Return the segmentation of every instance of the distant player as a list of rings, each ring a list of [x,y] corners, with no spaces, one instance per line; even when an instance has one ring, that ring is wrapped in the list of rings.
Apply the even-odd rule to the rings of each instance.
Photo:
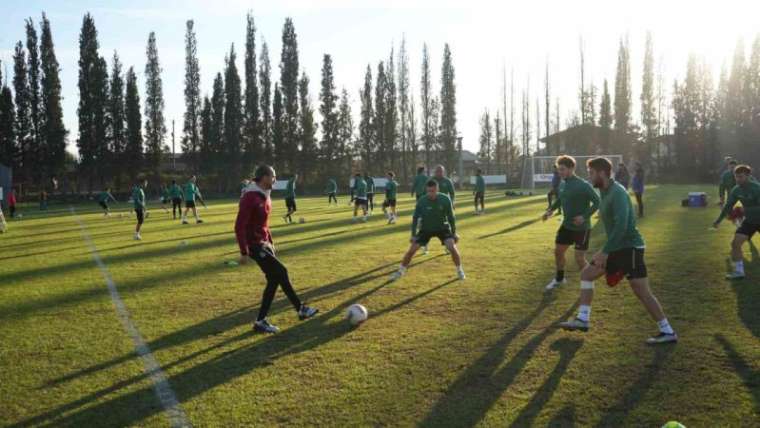
[[[678,341],[678,336],[670,325],[657,298],[651,292],[647,277],[647,269],[644,260],[645,243],[636,227],[636,219],[630,198],[624,187],[611,178],[612,165],[609,159],[598,157],[588,161],[589,177],[594,186],[601,190],[600,214],[607,236],[607,241],[599,252],[594,255],[592,262],[585,267],[581,273],[580,302],[578,314],[574,320],[560,323],[562,329],[571,330],[589,331],[591,307],[594,290],[594,280],[606,275],[607,285],[614,286],[626,276],[634,293],[658,325],[660,333],[646,340],[647,344],[658,344]]]
[[[104,216],[110,216],[109,206],[108,205],[109,201],[117,202],[111,192],[110,186],[104,190],[97,195],[97,199],[98,203],[104,211]]]
[[[375,186],[374,179],[368,173],[364,173],[364,180],[367,186],[367,198],[369,215],[372,215],[374,208],[374,200]]]
[[[170,193],[167,186],[164,184],[162,184],[161,189],[160,200],[162,209],[167,213],[169,212],[166,205],[170,202]]]
[[[2,204],[0,204],[0,233],[5,233],[7,230],[7,225],[3,210]]]
[[[15,190],[12,187],[9,191],[8,200],[8,206],[9,210],[10,218],[15,218],[16,214],[16,207],[17,203],[16,194]]]
[[[398,184],[395,180],[395,173],[390,171],[387,174],[387,180],[385,188],[385,200],[383,203],[382,209],[388,220],[388,224],[394,224],[396,221],[397,211],[396,213],[397,199],[397,192]],[[390,208],[390,212],[388,212],[388,208]]]
[[[426,185],[429,178],[425,173],[425,168],[421,166],[417,168],[417,174],[414,179],[412,186],[411,196],[416,200],[425,195],[426,191]]]
[[[273,184],[277,181],[274,169],[270,166],[262,165],[257,168],[254,174],[253,182],[243,191],[235,224],[235,234],[240,250],[240,264],[245,265],[249,259],[254,259],[265,275],[267,283],[263,294],[260,308],[252,329],[257,332],[273,334],[279,332],[279,328],[273,325],[266,319],[276,293],[278,287],[282,288],[288,299],[297,312],[299,319],[304,320],[316,315],[319,311],[302,303],[291,284],[287,268],[277,257],[269,225],[269,218],[272,208],[270,196]]]
[[[132,198],[137,221],[134,238],[136,240],[141,240],[141,236],[140,231],[145,218],[146,210],[146,203],[144,190],[147,186],[147,180],[141,178],[135,185],[132,190]]]
[[[183,191],[185,206],[185,210],[182,217],[182,224],[188,224],[187,215],[191,209],[198,225],[203,222],[198,213],[196,205],[196,200],[198,200],[205,205],[200,190],[196,184],[197,180],[196,176],[194,174],[185,185]]]
[[[722,220],[730,214],[736,202],[741,202],[744,214],[744,219],[736,231],[731,246],[731,256],[735,271],[726,275],[726,279],[743,279],[745,276],[742,247],[756,232],[760,231],[760,184],[750,179],[752,170],[748,165],[735,166],[734,173],[736,185],[728,194],[728,199],[713,226],[717,228]]]
[[[725,196],[729,194],[736,185],[737,184],[734,175],[734,171],[737,166],[737,161],[732,159],[728,163],[728,167],[721,175],[719,185],[719,203],[722,207],[726,201]]]
[[[182,206],[183,192],[180,186],[176,182],[175,180],[172,180],[171,184],[169,187],[169,195],[171,199],[172,203],[172,207],[173,219],[176,219],[178,215],[182,216]]]
[[[287,223],[293,223],[292,216],[297,210],[296,201],[296,182],[298,178],[298,174],[295,174],[288,180],[285,192],[285,200],[287,212],[283,217],[283,220]]]
[[[336,198],[337,190],[337,183],[335,179],[331,178],[330,178],[327,183],[326,192],[328,196],[328,205],[329,205],[334,201],[336,205],[338,205],[337,196]]]
[[[433,179],[438,183],[438,191],[443,194],[449,197],[451,201],[453,207],[455,208],[455,192],[453,182],[449,178],[445,176],[445,167],[442,165],[438,165],[435,167]]]
[[[644,217],[644,209],[643,196],[645,185],[644,169],[640,162],[636,162],[634,172],[632,183],[632,189],[634,193],[637,203],[638,211],[638,217],[640,218]]]
[[[456,243],[460,240],[456,232],[456,223],[452,204],[450,198],[446,195],[438,192],[438,182],[432,179],[426,184],[427,194],[417,201],[412,223],[411,245],[405,255],[398,270],[392,274],[390,281],[399,280],[405,273],[414,255],[422,246],[426,246],[433,237],[438,238],[448,249],[456,268],[456,274],[460,280],[465,280],[465,273],[462,267],[461,258]]]
[[[366,223],[368,216],[367,184],[361,174],[357,173],[354,178],[354,186],[352,187],[352,191],[354,199],[354,208],[352,221],[356,223],[359,209],[361,209],[363,213],[361,220]]]
[[[475,211],[476,215],[480,215],[485,212],[484,205],[484,198],[486,183],[485,185],[485,180],[482,175],[482,170],[477,168],[476,175],[476,181],[474,191],[474,199]]]
[[[555,254],[556,275],[544,289],[551,290],[565,283],[565,254],[570,246],[574,245],[575,260],[581,272],[587,265],[585,254],[588,249],[591,228],[590,219],[599,207],[600,198],[589,183],[575,175],[576,162],[573,157],[564,155],[557,158],[555,165],[562,181],[558,189],[557,197],[542,217],[544,221],[551,217],[555,211],[561,207],[564,217],[555,239]]]
[[[617,173],[616,171],[615,176],[615,180],[625,188],[625,190],[628,190],[630,181],[630,174],[625,164],[621,162],[618,167]]]

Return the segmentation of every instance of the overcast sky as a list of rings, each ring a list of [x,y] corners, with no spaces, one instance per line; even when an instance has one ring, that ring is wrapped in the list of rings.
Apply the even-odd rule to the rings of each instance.
[[[163,73],[167,126],[176,119],[178,142],[182,128],[185,20],[195,20],[203,93],[209,93],[214,75],[223,69],[225,55],[233,42],[238,53],[238,67],[242,73],[246,11],[253,11],[258,29],[258,48],[262,39],[268,40],[275,81],[278,75],[281,30],[284,19],[292,16],[298,36],[300,65],[310,77],[312,100],[317,110],[322,54],[332,54],[337,87],[347,87],[354,104],[354,116],[358,116],[358,94],[368,62],[375,73],[378,60],[387,60],[392,45],[397,47],[405,34],[411,62],[411,84],[418,102],[420,60],[423,42],[431,50],[435,91],[439,89],[440,64],[444,43],[450,43],[456,71],[458,125],[466,149],[477,150],[479,131],[478,120],[486,107],[493,112],[501,106],[502,70],[514,71],[518,94],[529,80],[532,98],[543,94],[544,66],[549,62],[552,99],[559,97],[563,123],[577,108],[577,90],[579,78],[578,39],[583,38],[586,50],[587,76],[600,88],[605,77],[613,88],[617,48],[620,37],[630,37],[633,71],[633,97],[639,99],[644,37],[649,30],[654,36],[656,57],[666,73],[668,91],[683,72],[688,54],[692,52],[704,57],[712,65],[716,82],[721,65],[731,58],[737,39],[742,36],[748,49],[760,29],[760,1],[697,1],[675,0],[601,1],[593,0],[469,1],[377,0],[180,1],[174,0],[87,1],[4,0],[0,20],[0,57],[5,75],[12,70],[12,50],[16,41],[24,38],[24,19],[31,16],[38,23],[42,10],[48,14],[62,71],[65,122],[69,132],[69,151],[76,152],[78,90],[77,85],[78,37],[83,14],[88,11],[93,15],[99,33],[100,53],[110,61],[116,50],[126,67],[135,66],[144,100],[145,48],[149,31],[155,31]],[[634,119],[638,121],[638,102],[634,102]]]

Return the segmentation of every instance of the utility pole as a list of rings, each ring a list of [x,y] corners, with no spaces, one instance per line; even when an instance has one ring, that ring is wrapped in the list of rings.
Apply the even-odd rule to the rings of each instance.
[[[175,140],[175,121],[176,120],[172,119],[172,135],[171,133],[172,139],[172,171],[175,172],[176,170],[176,161]]]

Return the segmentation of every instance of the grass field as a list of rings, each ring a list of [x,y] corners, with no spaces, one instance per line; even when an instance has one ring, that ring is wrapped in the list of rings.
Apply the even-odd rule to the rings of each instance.
[[[691,427],[760,426],[760,254],[746,247],[748,280],[732,283],[724,280],[732,228],[727,221],[717,233],[707,231],[718,209],[681,209],[680,198],[701,186],[653,186],[646,195],[648,216],[638,224],[647,243],[647,260],[652,286],[682,340],[676,346],[648,347],[643,341],[657,329],[624,282],[613,290],[598,282],[589,334],[558,331],[555,324],[575,314],[579,274],[569,262],[568,286],[545,295],[542,288],[553,275],[553,242],[558,220],[540,221],[545,196],[506,198],[498,191],[487,194],[487,215],[474,217],[469,195],[460,194],[458,223],[467,281],[455,281],[455,270],[441,247],[432,244],[429,256],[418,256],[405,278],[391,285],[386,282],[407,247],[412,200],[400,200],[401,221],[389,227],[379,213],[366,224],[352,224],[345,197],[339,207],[327,208],[325,198],[298,200],[305,224],[284,225],[279,219],[285,203],[276,198],[272,224],[275,242],[299,293],[322,312],[314,319],[300,323],[280,292],[270,319],[283,330],[278,336],[253,335],[251,327],[265,281],[256,265],[233,267],[223,264],[238,254],[232,231],[237,204],[220,200],[202,212],[206,224],[181,226],[154,205],[139,242],[132,241],[133,217],[102,217],[94,203],[40,215],[28,209],[22,221],[10,221],[10,232],[0,236],[0,426],[167,426],[169,422],[131,339],[120,322],[107,286],[82,233],[89,234],[136,326],[164,372],[188,420],[195,426],[618,426],[657,427],[672,419]],[[343,315],[352,302],[366,305],[371,318],[358,329],[350,329]],[[600,223],[593,229],[592,250],[599,248],[604,236]]]

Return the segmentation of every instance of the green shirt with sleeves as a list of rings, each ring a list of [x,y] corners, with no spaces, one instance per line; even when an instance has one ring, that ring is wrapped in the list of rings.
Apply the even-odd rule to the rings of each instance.
[[[431,232],[437,232],[449,230],[453,233],[456,233],[456,223],[452,204],[450,198],[442,193],[438,193],[436,198],[433,200],[426,196],[422,197],[417,200],[416,207],[413,215],[412,228],[412,236],[416,235],[418,226],[420,231]]]
[[[437,176],[433,178],[438,182],[439,192],[449,196],[452,203],[452,206],[455,201],[455,192],[453,182],[449,178],[445,177],[438,178]]]
[[[172,184],[169,188],[169,193],[172,199],[180,199],[183,197],[183,193],[181,188],[180,186],[176,184]]]
[[[615,251],[630,248],[645,248],[645,243],[636,226],[636,218],[630,198],[625,188],[611,178],[609,187],[605,190],[601,190],[601,195],[599,207],[600,216],[604,226],[607,237],[607,241],[602,249],[602,253],[609,254]]]
[[[335,180],[334,179],[330,179],[328,180],[327,189],[327,193],[336,193],[337,191],[337,184]]]
[[[357,199],[367,199],[367,184],[365,180],[360,177],[354,179],[354,197]]]
[[[132,190],[132,197],[135,209],[145,209],[145,194],[143,189],[139,186],[134,186]]]
[[[110,200],[116,201],[114,197],[108,192],[107,191],[103,191],[98,194],[97,199],[98,202],[107,202]]]
[[[385,195],[386,199],[390,200],[394,200],[397,199],[397,193],[398,183],[394,180],[389,180],[386,182],[385,191]]]
[[[559,187],[558,197],[552,204],[551,209],[555,210],[561,206],[563,215],[564,215],[562,226],[567,229],[575,231],[583,231],[591,228],[590,217],[599,209],[600,198],[589,182],[573,175],[563,180]],[[572,220],[578,216],[582,216],[585,220],[580,226],[576,225]]]
[[[426,184],[428,180],[427,175],[423,174],[417,174],[414,179],[412,189],[412,195],[418,198],[426,193]]]
[[[486,184],[485,185],[485,180],[482,175],[477,175],[476,177],[475,190],[477,192],[485,192]]]
[[[723,220],[729,214],[736,203],[740,201],[744,209],[745,221],[754,225],[760,225],[760,184],[755,181],[749,181],[744,184],[735,186],[728,194],[728,199],[723,208],[716,222],[717,223]]]
[[[192,182],[187,182],[184,187],[184,197],[186,202],[195,202],[196,198],[200,197],[200,192],[196,184]]]
[[[367,187],[367,193],[370,194],[374,194],[375,192],[375,185],[373,177],[369,176],[364,179],[366,183]]]
[[[733,170],[730,169],[723,172],[720,178],[719,189],[719,197],[722,198],[724,197],[724,194],[729,194],[736,185],[735,177]]]
[[[290,178],[287,183],[285,193],[285,198],[290,198],[295,199],[296,196],[295,191],[296,185],[295,180],[294,178]]]

